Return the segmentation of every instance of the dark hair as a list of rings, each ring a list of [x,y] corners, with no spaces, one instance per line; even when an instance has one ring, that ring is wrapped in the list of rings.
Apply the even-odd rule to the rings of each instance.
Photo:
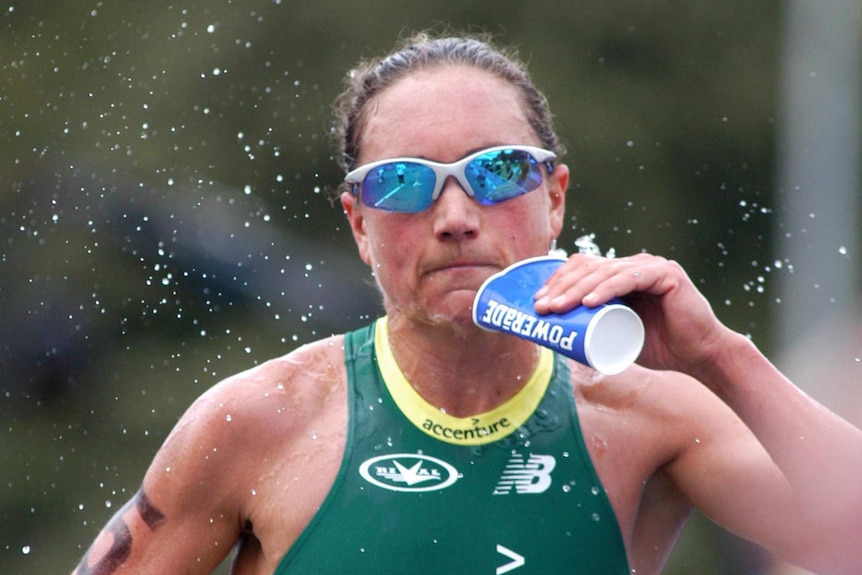
[[[338,151],[337,156],[339,164],[345,173],[353,169],[359,156],[368,103],[377,95],[401,79],[416,71],[442,65],[465,65],[487,71],[508,82],[522,93],[527,118],[544,147],[562,156],[564,151],[552,125],[552,117],[545,97],[534,85],[526,69],[513,51],[507,51],[494,47],[486,37],[447,37],[433,38],[425,31],[401,41],[394,51],[385,57],[364,60],[345,77],[345,89],[335,101],[335,121],[334,134]]]

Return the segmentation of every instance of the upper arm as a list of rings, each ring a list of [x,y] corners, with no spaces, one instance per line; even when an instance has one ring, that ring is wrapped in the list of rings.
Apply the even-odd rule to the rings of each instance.
[[[681,435],[686,440],[677,457],[665,467],[667,472],[684,496],[706,515],[726,529],[771,551],[778,557],[807,569],[835,573],[858,573],[861,557],[858,545],[859,522],[854,500],[845,500],[838,492],[817,487],[829,485],[833,473],[846,482],[848,476],[840,473],[841,464],[831,466],[807,454],[810,475],[804,485],[793,484],[754,434],[726,404],[702,387],[698,393],[708,396],[695,402]],[[846,509],[836,521],[823,514],[821,503],[830,500],[829,509],[842,506]],[[783,431],[799,436],[798,426]]]
[[[704,514],[730,531],[776,552],[787,559],[800,550],[800,543],[804,535],[797,527],[805,524],[793,497],[792,488],[782,472],[751,431],[727,405],[697,382],[692,380],[679,390],[682,395],[680,404],[684,412],[670,429],[678,443],[677,456],[664,467],[670,478],[685,497]]]
[[[324,341],[222,381],[198,398],[181,418],[155,456],[145,476],[141,490],[109,522],[78,567],[76,575],[120,573],[210,573],[220,564],[242,535],[247,522],[254,522],[255,536],[271,545],[267,549],[272,557],[281,557],[286,523],[293,515],[277,512],[285,504],[277,473],[286,473],[286,463],[273,461],[278,455],[308,439],[307,426],[316,421],[315,432],[332,427],[332,435],[342,432],[336,424],[346,417],[346,407],[340,401],[343,363],[338,340]],[[308,491],[298,491],[292,501],[297,506],[309,500]],[[261,539],[258,521],[273,532],[279,536]],[[322,420],[321,412],[330,413],[331,420]],[[270,495],[262,495],[268,481]]]
[[[232,465],[231,455],[236,439],[231,436],[230,430],[216,424],[210,405],[221,396],[220,390],[211,390],[195,402],[183,416],[156,455],[145,476],[141,488],[122,509],[117,512],[99,534],[76,570],[75,575],[105,575],[115,573],[211,573],[231,550],[241,533],[240,504],[233,486],[243,466]]]
[[[72,575],[106,575],[116,573],[163,573],[174,572],[195,573],[211,573],[231,549],[231,545],[208,547],[201,545],[200,530],[190,518],[171,509],[160,509],[153,502],[143,486],[123,508],[117,512],[99,534]],[[226,539],[235,538],[227,528],[220,536]]]

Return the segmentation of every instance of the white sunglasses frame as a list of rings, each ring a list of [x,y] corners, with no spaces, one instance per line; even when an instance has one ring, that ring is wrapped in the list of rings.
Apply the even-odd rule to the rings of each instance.
[[[430,168],[435,175],[435,187],[432,193],[431,204],[437,200],[447,180],[450,176],[454,177],[464,191],[469,197],[474,198],[475,194],[465,177],[466,166],[478,157],[487,153],[510,150],[526,152],[539,164],[544,164],[550,175],[552,168],[549,163],[558,158],[555,153],[539,147],[527,145],[505,145],[491,147],[474,152],[457,161],[450,163],[442,163],[418,157],[400,157],[384,159],[365,164],[347,173],[344,181],[350,185],[353,192],[362,202],[359,188],[369,173],[376,168],[384,165],[401,162],[415,163]],[[378,209],[386,209],[375,206],[369,206]]]

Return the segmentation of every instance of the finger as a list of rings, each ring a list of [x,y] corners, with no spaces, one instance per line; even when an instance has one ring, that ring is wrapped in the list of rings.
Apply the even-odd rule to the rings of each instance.
[[[618,272],[617,268],[627,265],[623,262],[595,257],[582,257],[578,260],[574,259],[558,269],[548,280],[542,290],[537,292],[535,306],[537,311],[543,313],[549,311],[559,311],[564,308],[569,309],[579,304],[584,296],[595,290],[597,286]]]
[[[597,268],[603,264],[605,258],[577,254],[572,256],[552,274],[535,294],[534,299],[540,308],[545,308],[550,300],[558,298],[567,294],[568,299],[575,296],[573,288],[582,282],[584,278],[594,273]]]
[[[589,307],[598,306],[616,297],[622,297],[637,291],[653,292],[657,282],[666,275],[666,260],[652,256],[639,255],[615,260],[594,261],[580,267],[575,271],[562,274],[550,284],[548,292],[537,305],[537,310],[546,310],[556,312],[566,311],[581,303]]]
[[[649,259],[641,258],[633,258],[623,266],[616,268],[613,273],[594,285],[592,290],[583,296],[583,303],[591,307],[602,304],[615,297],[623,298],[629,294],[638,293],[660,296],[665,294],[679,284],[680,280],[675,272],[679,269],[678,265],[661,257],[650,256]]]

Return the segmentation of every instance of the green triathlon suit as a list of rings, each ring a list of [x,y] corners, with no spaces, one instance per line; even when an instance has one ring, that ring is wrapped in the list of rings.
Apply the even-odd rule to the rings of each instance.
[[[276,569],[276,575],[463,575],[541,574],[602,575],[630,575],[626,554],[616,518],[590,459],[578,423],[566,360],[544,349],[536,372],[514,398],[492,411],[465,418],[452,417],[426,402],[408,383],[396,365],[388,345],[386,317],[344,337],[350,407],[347,443],[340,469],[324,503]]]

